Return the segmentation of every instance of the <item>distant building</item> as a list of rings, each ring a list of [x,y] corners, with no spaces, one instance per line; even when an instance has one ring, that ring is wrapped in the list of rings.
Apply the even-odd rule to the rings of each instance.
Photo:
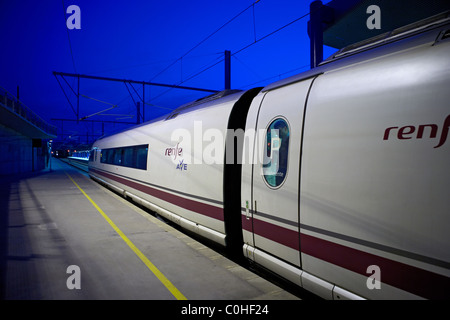
[[[6,175],[37,171],[42,170],[48,167],[50,162],[51,142],[56,136],[56,127],[49,125],[30,109],[0,86],[0,175]]]

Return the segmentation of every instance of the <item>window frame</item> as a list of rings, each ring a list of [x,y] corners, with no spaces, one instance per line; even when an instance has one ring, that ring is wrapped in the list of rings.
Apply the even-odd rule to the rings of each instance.
[[[106,148],[101,150],[101,154],[100,163],[129,168],[143,170],[147,170],[148,164],[148,158],[149,144],[142,144],[140,145],[128,146],[122,147],[110,148]],[[124,161],[126,153],[131,159],[131,163]],[[142,153],[141,158],[140,156],[138,160],[138,154]],[[128,151],[129,153],[131,148],[131,156],[126,152]]]
[[[264,147],[262,151],[263,153],[263,159],[267,159],[268,148],[268,134],[269,130],[272,130],[271,127],[276,121],[281,120],[285,123],[288,131],[288,136],[289,138],[287,142],[287,150],[285,158],[286,165],[285,166],[284,176],[281,182],[277,183],[273,185],[267,180],[266,176],[270,176],[272,177],[275,175],[264,175],[264,160],[261,166],[261,175],[263,180],[267,187],[273,190],[279,189],[283,186],[287,179],[289,170],[289,163],[290,143],[290,139],[291,127],[288,120],[284,117],[279,115],[270,120],[268,124],[265,129],[264,140]],[[280,150],[285,142],[286,141],[282,141],[278,150]],[[271,138],[271,143],[273,141]],[[277,172],[279,172],[279,168]],[[275,178],[276,180],[276,175]]]

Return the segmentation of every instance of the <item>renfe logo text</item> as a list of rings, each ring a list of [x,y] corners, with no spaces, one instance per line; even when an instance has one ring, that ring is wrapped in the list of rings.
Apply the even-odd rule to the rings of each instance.
[[[393,137],[401,140],[405,140],[415,138],[415,139],[430,138],[436,138],[439,130],[438,124],[425,124],[417,126],[409,125],[401,127],[390,127],[385,129],[384,134],[383,140],[388,140]],[[448,115],[444,121],[443,125],[441,129],[439,143],[433,148],[438,148],[442,146],[446,141],[448,136],[450,124],[450,115]]]

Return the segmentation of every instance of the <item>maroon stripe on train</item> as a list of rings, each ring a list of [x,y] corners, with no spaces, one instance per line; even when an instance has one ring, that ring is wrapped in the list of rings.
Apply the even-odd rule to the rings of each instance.
[[[127,179],[118,176],[94,169],[90,168],[90,170],[97,174],[101,175],[109,179],[113,180],[137,190],[152,196],[171,203],[188,210],[213,218],[224,222],[223,209],[219,207],[214,206],[179,196],[170,193]]]
[[[259,235],[274,241],[298,251],[299,249],[299,234],[298,230],[292,230],[270,223],[257,219],[253,219],[253,226],[255,234]]]
[[[367,267],[374,264],[380,268],[381,283],[382,282],[428,299],[449,299],[450,278],[445,276],[409,265],[338,244],[308,235],[301,233],[301,245],[302,253],[304,253],[355,272],[367,276],[371,276],[367,272]]]
[[[242,223],[243,229],[281,244],[299,251],[299,243],[301,243],[301,252],[344,268],[368,277],[372,274],[366,272],[369,265],[377,265],[380,269],[382,282],[427,299],[450,299],[450,278],[442,275],[389,259],[312,236],[301,233],[299,242],[299,232],[256,219],[248,219],[242,214]]]

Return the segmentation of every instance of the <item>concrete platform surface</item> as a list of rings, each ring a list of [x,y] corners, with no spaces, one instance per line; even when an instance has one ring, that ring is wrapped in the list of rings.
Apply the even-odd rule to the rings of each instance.
[[[155,300],[196,299],[215,300],[267,299],[294,300],[298,298],[158,219],[90,179],[87,175],[54,158],[51,170],[39,173],[0,179],[0,211],[1,253],[0,260],[1,299],[51,300],[56,299],[120,299],[129,300],[148,299]]]

